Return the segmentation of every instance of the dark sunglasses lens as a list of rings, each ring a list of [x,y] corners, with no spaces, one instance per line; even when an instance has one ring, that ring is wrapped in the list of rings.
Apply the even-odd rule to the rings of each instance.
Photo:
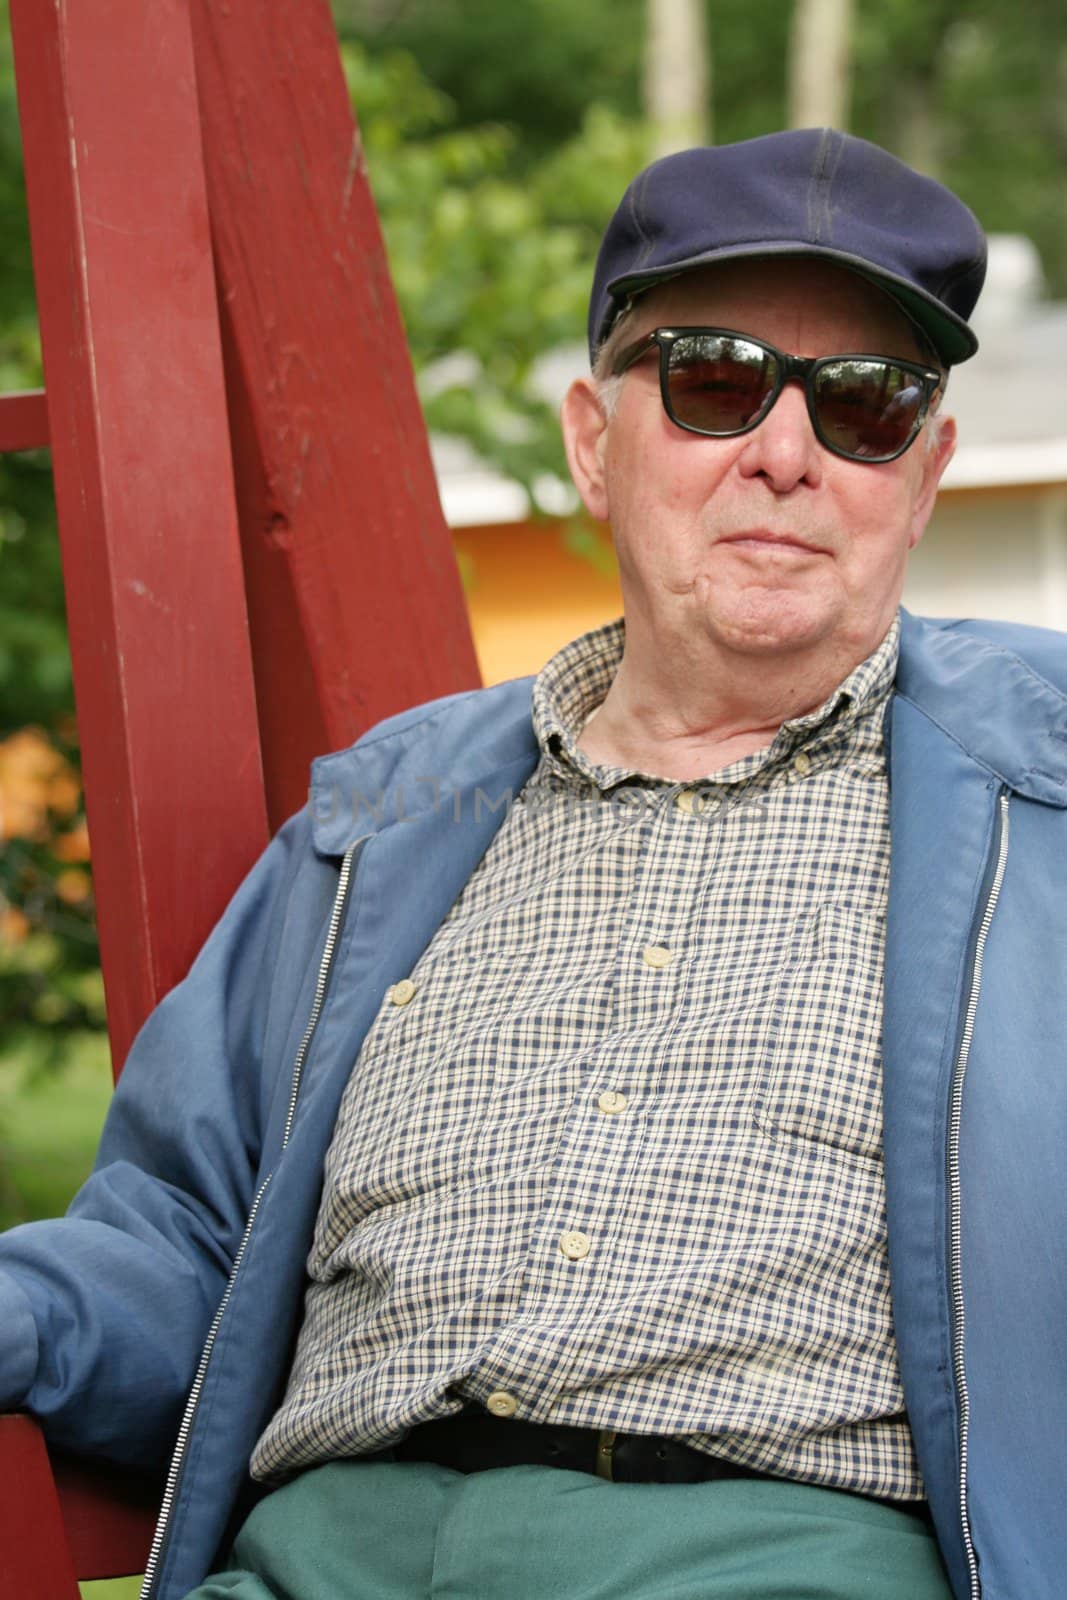
[[[852,358],[828,363],[815,374],[815,412],[826,443],[855,459],[874,461],[898,454],[912,439],[922,410],[923,390],[918,376],[890,362]]]
[[[674,419],[684,426],[713,435],[733,435],[753,425],[770,401],[777,377],[777,363],[773,354],[746,339],[713,334],[682,335],[670,345],[667,386]]]

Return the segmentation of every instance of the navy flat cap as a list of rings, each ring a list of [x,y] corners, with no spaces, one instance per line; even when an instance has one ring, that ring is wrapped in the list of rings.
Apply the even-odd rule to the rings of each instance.
[[[630,298],[656,283],[715,261],[772,256],[815,256],[834,261],[869,278],[892,296],[922,329],[946,365],[973,356],[978,343],[966,320],[976,303],[985,275],[987,242],[972,212],[947,187],[919,174],[875,144],[831,129],[782,131],[735,144],[684,150],[653,163],[632,182],[607,228],[598,257],[590,304],[589,341],[592,358]]]

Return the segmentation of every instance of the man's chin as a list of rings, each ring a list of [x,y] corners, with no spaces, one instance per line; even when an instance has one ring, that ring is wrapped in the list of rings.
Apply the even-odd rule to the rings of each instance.
[[[710,606],[704,623],[708,629],[725,647],[737,653],[761,656],[790,654],[814,648],[833,634],[835,620],[831,608],[794,594],[769,594],[757,597],[748,595],[735,606]]]

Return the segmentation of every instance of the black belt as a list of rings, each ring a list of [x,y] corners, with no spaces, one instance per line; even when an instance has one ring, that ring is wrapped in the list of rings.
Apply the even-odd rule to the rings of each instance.
[[[691,1483],[732,1479],[766,1479],[772,1475],[709,1455],[671,1438],[565,1426],[539,1425],[519,1420],[465,1413],[417,1425],[393,1450],[395,1460],[430,1462],[465,1473],[518,1465],[541,1465],[591,1473],[616,1482]],[[926,1502],[888,1501],[898,1509],[926,1516]]]
[[[760,1472],[715,1458],[670,1438],[566,1426],[540,1425],[514,1419],[501,1420],[489,1415],[464,1414],[431,1421],[417,1426],[395,1448],[395,1459],[431,1462],[466,1473],[514,1465],[541,1465],[592,1473],[617,1482],[699,1482],[717,1479],[766,1476]]]

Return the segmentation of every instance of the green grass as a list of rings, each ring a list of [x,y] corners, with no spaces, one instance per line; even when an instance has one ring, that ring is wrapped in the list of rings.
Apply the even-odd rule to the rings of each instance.
[[[30,1042],[0,1050],[0,1226],[62,1213],[90,1169],[111,1090],[109,1055],[106,1037],[91,1033],[71,1034],[66,1061],[56,1070],[45,1070],[37,1064]]]
[[[61,1213],[90,1170],[101,1125],[111,1093],[110,1061],[106,1039],[97,1034],[72,1034],[65,1064],[55,1071],[42,1071],[29,1041],[0,1051],[0,1227]],[[139,1577],[81,1584],[82,1600],[136,1600],[140,1587]]]

